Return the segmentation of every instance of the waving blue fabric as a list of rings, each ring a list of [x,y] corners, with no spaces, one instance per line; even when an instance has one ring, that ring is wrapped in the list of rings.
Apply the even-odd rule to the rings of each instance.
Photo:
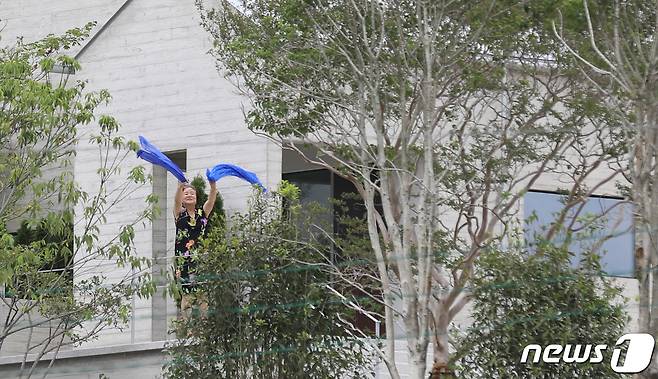
[[[162,167],[171,173],[181,182],[188,182],[180,168],[158,149],[142,136],[139,137],[141,148],[137,153],[138,157],[146,161]]]
[[[242,179],[252,184],[259,185],[265,192],[266,190],[263,185],[255,174],[240,167],[232,164],[227,164],[218,164],[211,169],[206,169],[206,176],[210,182],[215,182],[223,177],[228,176],[234,176]]]

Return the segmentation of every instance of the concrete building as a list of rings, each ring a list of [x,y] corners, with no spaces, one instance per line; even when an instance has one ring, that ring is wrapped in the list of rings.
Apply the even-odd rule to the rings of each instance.
[[[188,177],[203,173],[207,167],[223,161],[238,164],[255,172],[267,187],[276,187],[283,175],[292,180],[302,180],[299,173],[318,174],[324,193],[333,194],[335,181],[283,152],[276,144],[255,135],[246,128],[243,116],[244,101],[231,84],[217,72],[215,61],[207,52],[211,46],[210,38],[200,24],[200,17],[193,1],[167,0],[63,0],[48,2],[33,0],[0,2],[0,15],[4,28],[0,34],[2,44],[10,44],[18,36],[33,40],[93,21],[98,21],[90,38],[72,52],[83,67],[75,76],[88,79],[90,89],[108,89],[114,99],[103,112],[115,116],[122,125],[121,134],[135,141],[142,134],[164,151],[173,152],[184,162]],[[150,299],[134,301],[131,324],[124,330],[107,328],[97,340],[61,353],[48,378],[101,378],[101,374],[114,378],[135,377],[158,378],[164,358],[162,348],[167,338],[167,322],[177,314],[173,301],[157,295]],[[154,273],[166,265],[173,255],[174,227],[170,208],[165,208],[161,218],[137,231],[136,246],[139,255],[155,259]],[[154,193],[167,200],[160,203],[168,207],[176,181],[162,170],[155,169],[153,186],[134,193],[114,211],[102,234],[105,238],[116,233],[116,228],[143,206],[147,195]],[[97,152],[89,148],[83,137],[74,162],[74,177],[85,187],[93,191],[98,163]],[[227,211],[245,209],[250,186],[234,178],[226,178],[218,184]],[[14,378],[23,358],[18,344],[0,357],[0,378]],[[619,278],[626,284],[630,313],[636,313],[636,280]],[[545,202],[551,195],[542,191],[526,201]],[[404,367],[405,346],[401,343],[397,348],[402,371]],[[555,191],[553,184],[541,183],[536,190]],[[601,190],[600,196],[617,193],[612,185]],[[632,260],[632,239],[627,258]],[[128,164],[143,164],[135,158]],[[468,322],[465,315],[459,322]]]

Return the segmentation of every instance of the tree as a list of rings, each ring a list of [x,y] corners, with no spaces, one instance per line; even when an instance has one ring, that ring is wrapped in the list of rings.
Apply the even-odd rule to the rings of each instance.
[[[367,341],[355,337],[349,329],[337,327],[345,324],[349,309],[325,287],[331,280],[330,276],[308,262],[323,262],[323,255],[317,251],[331,248],[306,241],[299,241],[298,219],[305,217],[295,198],[299,190],[284,182],[279,190],[282,195],[257,193],[246,213],[233,215],[226,229],[217,226],[202,243],[203,249],[197,259],[199,277],[203,284],[192,294],[197,298],[197,307],[188,318],[179,319],[174,326],[179,339],[169,347],[170,360],[165,370],[169,378],[297,378],[306,377],[317,378],[368,377],[369,371]],[[200,303],[207,303],[207,311]],[[306,261],[304,266],[297,261]]]
[[[133,154],[138,146],[118,135],[119,124],[110,116],[97,114],[97,108],[111,100],[108,91],[91,92],[85,89],[85,81],[71,81],[71,74],[81,67],[75,60],[63,54],[66,49],[78,44],[87,36],[93,24],[73,29],[60,36],[50,35],[41,40],[29,43],[19,40],[14,46],[0,50],[0,283],[4,290],[1,299],[0,350],[7,349],[7,341],[14,339],[24,343],[21,377],[30,377],[35,374],[40,361],[47,357],[46,371],[52,366],[61,349],[94,339],[105,327],[125,325],[131,313],[127,301],[134,296],[149,296],[153,291],[146,260],[135,255],[133,243],[135,226],[152,218],[156,199],[149,197],[144,211],[138,212],[132,222],[120,226],[118,234],[101,236],[101,227],[106,223],[108,213],[148,179],[142,166],[132,169],[124,180],[119,179],[127,154]],[[71,164],[79,138],[84,135],[98,151],[98,183],[93,192],[83,191],[72,176]],[[117,269],[129,267],[131,272],[120,278],[109,280],[97,264],[101,260]],[[23,222],[15,235],[7,230],[18,221]]]
[[[478,377],[485,373],[488,378],[557,378],[578,377],[621,378],[621,374],[614,373],[608,364],[593,364],[588,362],[575,364],[520,363],[525,346],[534,344],[545,347],[551,344],[571,345],[604,344],[612,347],[623,333],[628,319],[621,296],[622,288],[616,286],[602,274],[595,255],[585,253],[581,267],[576,269],[571,266],[571,257],[567,249],[544,242],[543,254],[532,255],[522,244],[516,245],[523,250],[499,251],[482,256],[478,272],[473,279],[471,285],[473,296],[473,323],[459,341],[458,365],[459,377]],[[605,351],[605,362],[609,362],[612,351]],[[580,356],[587,355],[585,348],[575,353]]]
[[[224,224],[225,214],[223,206],[223,199],[220,194],[218,194],[216,200],[214,208],[212,213],[210,217],[208,231],[215,227],[219,226],[220,228]],[[197,194],[197,199],[196,208],[202,208],[206,201],[208,197],[206,190],[206,185],[204,179],[199,175],[193,179],[190,183],[195,189]]]
[[[375,267],[379,290],[369,293],[383,304],[387,343],[379,352],[393,378],[401,377],[395,362],[396,321],[404,326],[412,378],[425,376],[428,345],[432,342],[434,375],[449,365],[449,325],[471,298],[465,290],[481,253],[501,247],[514,220],[520,198],[542,178],[559,179],[567,196],[564,211],[546,237],[554,238],[569,212],[600,187],[615,180],[621,170],[614,160],[622,153],[619,128],[607,127],[609,115],[575,79],[569,55],[555,54],[549,62],[546,58],[555,39],[536,26],[538,16],[525,10],[522,4],[466,1],[351,1],[247,0],[238,9],[226,2],[217,10],[202,10],[204,24],[215,39],[213,52],[225,73],[250,100],[247,122],[251,129],[268,135],[304,156],[308,160],[351,181],[365,204],[372,253],[368,261]],[[359,288],[353,265],[333,266],[334,274]],[[302,145],[311,145],[319,154],[306,155]]]
[[[655,310],[658,300],[658,272],[654,269],[658,263],[658,207],[658,187],[654,181],[658,159],[658,36],[656,28],[658,21],[658,6],[653,1],[619,1],[605,2],[584,0],[582,14],[584,19],[586,42],[575,40],[570,25],[553,25],[553,30],[563,43],[563,47],[576,57],[583,75],[591,86],[592,91],[599,94],[609,109],[613,110],[626,129],[627,162],[624,174],[630,185],[630,194],[636,207],[636,265],[640,296],[639,307],[639,327],[641,332],[658,336],[658,314]],[[658,357],[654,357],[651,366],[643,375],[650,377],[658,377]],[[565,10],[567,17],[571,14]]]

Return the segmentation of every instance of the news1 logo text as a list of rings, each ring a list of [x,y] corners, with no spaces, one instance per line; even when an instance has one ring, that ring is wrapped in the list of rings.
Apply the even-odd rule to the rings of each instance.
[[[613,371],[620,373],[638,373],[644,371],[650,364],[655,345],[654,337],[649,334],[637,333],[623,335],[618,339],[613,349],[610,365]],[[589,362],[590,363],[602,363],[604,359],[603,352],[609,349],[607,345],[578,344],[574,345],[569,344],[565,345],[553,344],[547,346],[543,349],[540,345],[530,344],[524,348],[521,359],[521,363],[527,363],[531,352],[535,354],[532,357],[532,363],[538,363],[541,361],[551,364],[565,363],[574,364]],[[619,346],[627,341],[629,342],[625,356],[625,360],[621,357],[623,350]]]

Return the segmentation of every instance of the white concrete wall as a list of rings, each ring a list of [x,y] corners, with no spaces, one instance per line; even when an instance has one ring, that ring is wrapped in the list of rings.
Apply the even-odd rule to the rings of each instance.
[[[149,379],[162,378],[161,370],[165,357],[162,351],[163,343],[154,342],[120,346],[112,346],[90,349],[70,351],[60,353],[59,358],[51,368],[47,369],[50,356],[46,356],[35,368],[32,377],[42,378],[46,374],[48,379],[97,379],[101,378],[112,379],[132,378]],[[20,368],[23,357],[16,357],[0,358],[0,378],[7,379],[14,379],[25,378],[33,363],[33,357],[28,356],[26,360],[26,367],[23,371],[22,377]]]
[[[47,2],[36,0],[22,0],[18,1],[1,1],[0,6],[0,18],[4,27],[0,33],[0,45],[11,45],[17,37],[24,37],[26,42],[36,40],[44,37],[48,34],[59,34],[76,27],[82,27],[88,22],[95,21],[99,23],[96,29],[111,16],[125,0],[87,0],[83,1],[67,0],[62,0]]]
[[[58,320],[50,321],[39,312],[37,308],[25,314],[24,307],[31,303],[27,300],[19,300],[16,304],[0,302],[0,320],[6,320],[9,315],[10,318],[18,312],[22,314],[8,332],[9,334],[2,342],[2,348],[0,351],[0,357],[19,355],[24,354],[27,349],[29,344],[30,353],[34,354],[44,351],[49,351],[55,348],[61,339],[52,336],[61,336],[63,329],[59,324]],[[60,348],[60,351],[67,351],[72,349],[70,342],[70,338],[64,338],[63,341],[65,345]]]

